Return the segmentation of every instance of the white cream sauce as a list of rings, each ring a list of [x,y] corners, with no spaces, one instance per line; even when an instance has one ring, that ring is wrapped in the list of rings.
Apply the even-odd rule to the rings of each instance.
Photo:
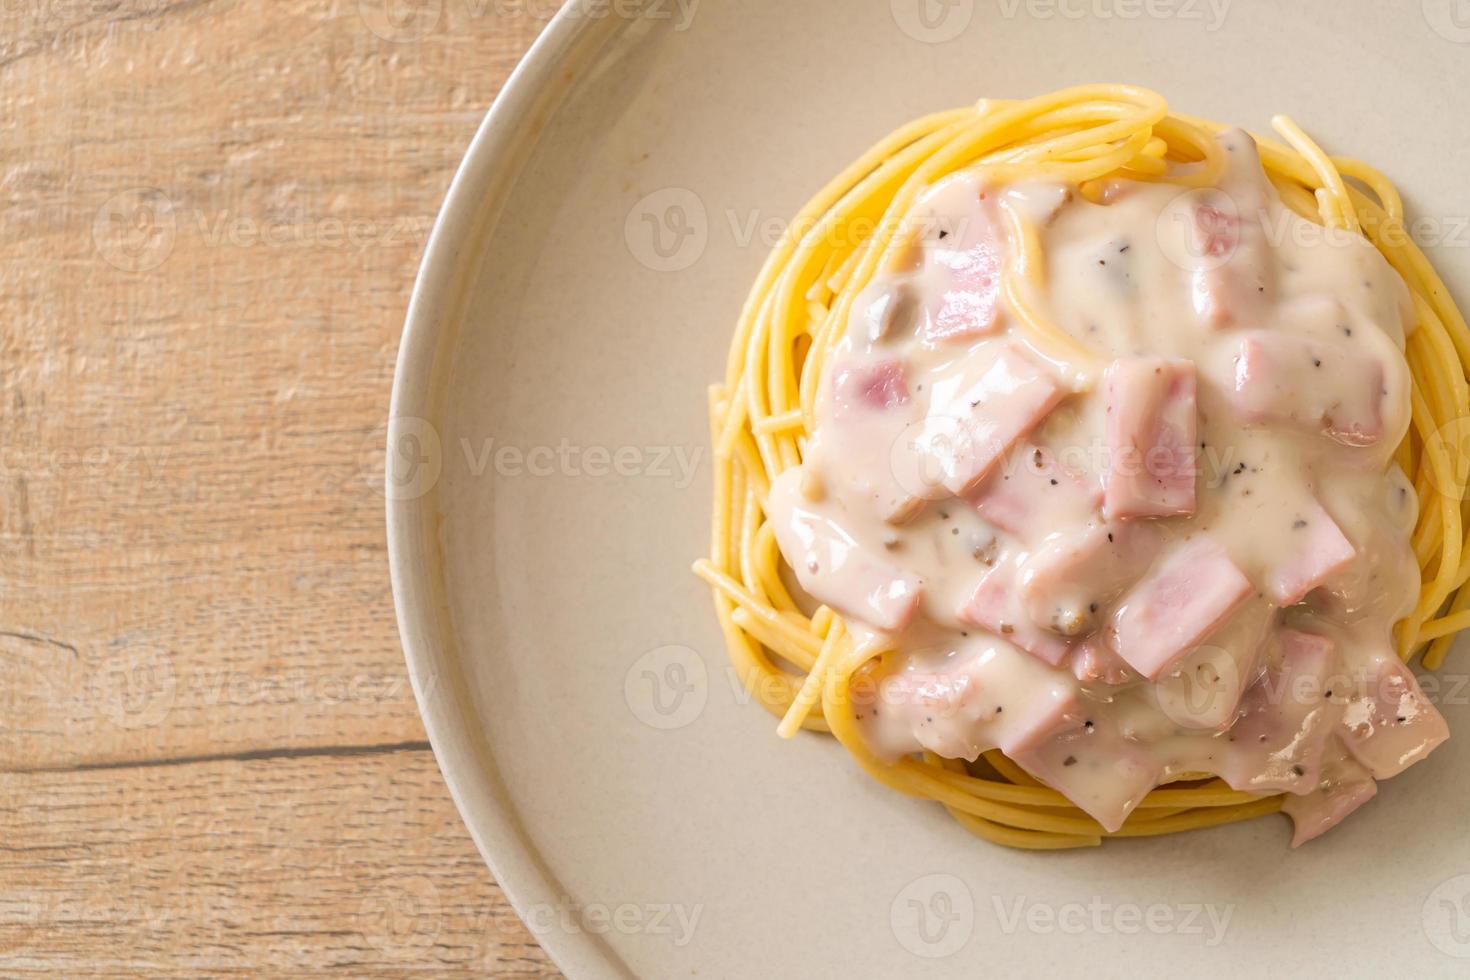
[[[1217,774],[1237,789],[1290,793],[1300,842],[1328,828],[1372,795],[1373,779],[1395,774],[1448,737],[1443,721],[1393,655],[1389,628],[1414,606],[1420,577],[1409,544],[1418,501],[1391,455],[1409,425],[1409,376],[1402,350],[1413,319],[1405,284],[1366,240],[1306,223],[1283,206],[1263,174],[1252,140],[1239,131],[1221,135],[1230,166],[1217,187],[1188,193],[1173,185],[1115,182],[1099,204],[1070,188],[1041,182],[990,188],[966,172],[932,187],[906,222],[906,244],[857,298],[847,332],[828,363],[803,464],[776,479],[769,506],[781,549],[804,590],[889,650],[874,666],[883,696],[857,711],[870,746],[889,759],[925,749],[968,761],[996,747],[1113,830],[1154,785],[1191,774]],[[1000,211],[1009,207],[1038,228],[1046,269],[1038,309],[1099,359],[1093,364],[1058,361],[1036,344],[997,292],[1011,246]]]

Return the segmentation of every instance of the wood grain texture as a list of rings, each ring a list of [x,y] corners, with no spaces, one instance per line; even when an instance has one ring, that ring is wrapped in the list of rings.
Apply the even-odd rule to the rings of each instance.
[[[483,113],[552,6],[513,0],[357,0],[284,4],[197,0],[10,0],[0,3],[0,696],[0,972],[200,974],[222,970],[545,974],[550,968],[495,889],[459,823],[424,744],[395,631],[386,567],[380,457],[394,357],[413,274],[448,181]],[[427,882],[441,925],[374,943],[364,932],[363,902],[384,902]],[[470,935],[486,923],[504,923],[489,940]]]
[[[235,970],[266,976],[303,976],[334,972],[357,976],[422,972],[523,977],[558,975],[487,876],[441,783],[431,752],[410,748],[175,765],[128,767],[0,776],[7,888],[0,895],[0,974],[214,975]]]

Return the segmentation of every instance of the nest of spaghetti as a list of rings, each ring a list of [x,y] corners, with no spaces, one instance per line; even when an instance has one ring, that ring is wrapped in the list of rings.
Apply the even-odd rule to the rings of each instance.
[[[807,202],[769,256],[740,313],[724,379],[708,389],[715,490],[710,554],[693,566],[710,587],[734,671],[753,697],[781,720],[777,731],[788,737],[801,730],[832,734],[873,778],[905,794],[939,803],[968,831],[997,844],[1034,850],[1097,846],[1104,838],[1154,836],[1248,820],[1283,808],[1283,795],[1240,791],[1208,772],[1185,773],[1141,796],[1122,825],[1110,830],[996,748],[970,761],[917,751],[894,760],[872,750],[859,719],[895,653],[883,636],[802,595],[781,552],[770,510],[772,486],[784,472],[800,465],[814,431],[819,383],[864,287],[905,249],[906,220],[924,192],[954,174],[971,170],[995,186],[1039,179],[1063,184],[1092,201],[1118,180],[1201,188],[1214,187],[1226,165],[1218,137],[1225,125],[1173,113],[1160,95],[1134,86],[1093,84],[1022,101],[989,100],[915,120],[875,144]],[[1414,318],[1403,352],[1411,380],[1411,422],[1392,459],[1412,484],[1420,506],[1410,542],[1420,575],[1417,603],[1394,627],[1393,644],[1403,663],[1417,657],[1428,671],[1440,667],[1457,632],[1470,623],[1465,492],[1470,466],[1464,447],[1470,444],[1470,330],[1428,260],[1407,232],[1403,201],[1384,175],[1359,160],[1327,155],[1287,118],[1276,117],[1277,139],[1256,135],[1261,164],[1281,203],[1309,223],[1369,241],[1407,285]],[[1036,288],[1045,260],[1032,229],[1010,227],[1011,246],[999,290],[1007,310],[1037,347],[1065,362],[1089,357],[1083,344],[1050,322]]]

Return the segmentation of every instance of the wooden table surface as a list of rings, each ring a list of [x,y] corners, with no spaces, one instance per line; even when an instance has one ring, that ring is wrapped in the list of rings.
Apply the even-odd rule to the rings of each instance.
[[[0,974],[112,975],[558,975],[484,869],[442,782],[407,685],[389,590],[379,476],[388,394],[408,293],[427,233],[459,158],[495,94],[552,9],[546,0],[349,0],[287,3],[232,0],[0,0],[0,417]]]

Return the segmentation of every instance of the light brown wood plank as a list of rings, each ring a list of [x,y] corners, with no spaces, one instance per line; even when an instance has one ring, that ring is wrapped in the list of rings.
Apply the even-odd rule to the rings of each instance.
[[[422,244],[457,162],[489,102],[544,20],[515,4],[444,3],[430,20],[384,21],[386,8],[412,12],[416,5],[376,0],[292,4],[188,0],[121,0],[115,3],[10,3],[0,15],[0,572],[0,765],[9,769],[328,745],[389,744],[423,738],[404,673],[388,590],[379,458],[396,346]]]
[[[243,969],[258,975],[400,975],[425,971],[437,976],[547,977],[559,975],[497,890],[463,829],[428,750],[409,750],[0,775],[0,974],[193,976]]]

